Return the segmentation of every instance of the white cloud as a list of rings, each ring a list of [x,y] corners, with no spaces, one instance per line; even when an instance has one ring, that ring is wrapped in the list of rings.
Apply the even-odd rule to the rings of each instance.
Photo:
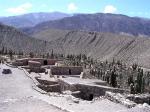
[[[71,11],[72,12],[77,10],[78,8],[74,3],[70,3],[68,6],[68,11]]]
[[[117,9],[117,8],[112,5],[107,5],[106,7],[105,5],[104,12],[105,13],[116,13]]]
[[[6,9],[7,12],[14,14],[22,14],[28,12],[28,9],[29,11],[32,7],[32,4],[30,3],[27,3],[23,4],[19,6],[11,8]]]

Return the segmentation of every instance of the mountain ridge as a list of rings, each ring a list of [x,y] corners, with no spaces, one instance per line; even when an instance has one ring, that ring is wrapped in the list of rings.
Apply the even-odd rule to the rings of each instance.
[[[56,20],[44,22],[37,25],[35,27],[22,29],[22,31],[27,33],[28,34],[33,34],[40,31],[49,29],[53,29],[70,30],[78,30],[89,31],[106,32],[115,33],[117,34],[124,33],[136,36],[150,36],[150,20],[148,19],[144,19],[136,17],[130,17],[125,15],[117,14],[110,14],[99,13],[95,14],[78,14],[71,17],[66,17],[59,20]]]
[[[54,20],[61,19],[65,17],[72,16],[69,14],[58,12],[38,12],[36,13],[30,13],[16,16],[2,17],[0,17],[0,22],[2,22],[4,24],[11,26],[18,27],[16,28],[25,27],[32,27],[42,22],[48,21],[50,20]]]
[[[46,48],[45,43],[46,42],[36,39],[32,38],[16,29],[16,28],[9,26],[1,24],[0,25],[0,46],[1,50],[3,46],[4,47],[8,49],[8,50],[10,49],[17,52],[21,51],[22,52],[26,53],[33,52],[37,53],[40,52],[44,52]],[[39,47],[40,46],[42,47]]]

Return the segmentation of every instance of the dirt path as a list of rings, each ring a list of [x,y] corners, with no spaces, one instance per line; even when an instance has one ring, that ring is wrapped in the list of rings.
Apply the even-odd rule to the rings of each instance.
[[[23,71],[16,68],[11,68],[5,65],[0,65],[0,112],[65,112],[61,110],[41,100],[40,101],[41,94],[32,89],[32,84],[33,84],[32,80],[31,80],[25,75]],[[2,69],[4,68],[8,68],[12,70],[12,74],[6,74],[8,75],[2,74]]]

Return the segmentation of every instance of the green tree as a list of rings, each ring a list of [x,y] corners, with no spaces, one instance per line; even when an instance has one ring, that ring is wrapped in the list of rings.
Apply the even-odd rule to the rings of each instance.
[[[51,54],[50,58],[51,56],[51,59],[54,59],[54,53],[52,48]]]
[[[10,50],[9,51],[10,60],[14,59],[13,58],[13,52],[14,51]]]
[[[34,58],[34,53],[32,52],[30,52],[29,55],[30,58]]]

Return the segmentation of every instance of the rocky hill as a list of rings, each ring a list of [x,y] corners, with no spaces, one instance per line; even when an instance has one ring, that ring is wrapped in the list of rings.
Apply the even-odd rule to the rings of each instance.
[[[136,63],[140,64],[140,65],[145,67],[150,68],[150,39],[148,38],[142,37],[130,36],[119,34],[106,33],[94,32],[77,31],[61,30],[44,30],[33,35],[31,35],[35,38],[32,38],[15,29],[15,28],[0,24],[0,49],[3,46],[16,51],[30,52],[34,52],[43,54],[47,52],[51,53],[52,48],[55,53],[72,54],[77,54],[82,53],[87,54],[87,55],[100,60],[111,60],[114,58],[117,60],[121,60],[129,64]]]
[[[142,35],[150,36],[150,20],[148,19],[144,19],[136,17],[129,17],[124,15],[114,14],[108,14],[98,13],[96,14],[78,14],[71,17],[67,17],[59,20],[50,21],[39,24],[32,28],[27,28],[22,30],[28,34],[32,34],[46,29],[54,29],[73,30],[79,30],[88,31],[107,32],[119,34],[124,34],[137,36]]]
[[[0,23],[1,21],[4,25],[5,24],[19,28],[24,27],[32,27],[42,22],[48,21],[51,20],[55,20],[62,19],[62,18],[71,16],[71,15],[59,12],[44,13],[40,12],[42,13],[31,13],[17,16],[5,17],[1,17],[0,19]]]
[[[18,51],[29,52],[31,51],[39,53],[37,52],[44,52],[46,48],[46,45],[44,44],[48,44],[46,42],[36,39],[30,37],[15,29],[15,28],[0,24],[0,48],[1,50],[2,46],[6,47],[9,50],[10,49],[14,51]]]
[[[111,60],[114,58],[117,60],[121,60],[128,63],[128,64],[137,63],[143,66],[148,67],[150,68],[150,40],[149,38],[130,36],[125,35],[119,34],[121,35],[109,33],[88,32],[82,31],[72,31],[64,30],[66,31],[60,30],[56,30],[52,29],[54,30],[48,30],[37,33],[34,35],[32,35],[36,38],[51,42],[50,43],[51,47],[52,48],[47,48],[47,50],[54,49],[54,52],[63,53],[67,54],[70,53],[76,54],[83,53],[88,54],[86,55],[91,56],[100,60]]]

